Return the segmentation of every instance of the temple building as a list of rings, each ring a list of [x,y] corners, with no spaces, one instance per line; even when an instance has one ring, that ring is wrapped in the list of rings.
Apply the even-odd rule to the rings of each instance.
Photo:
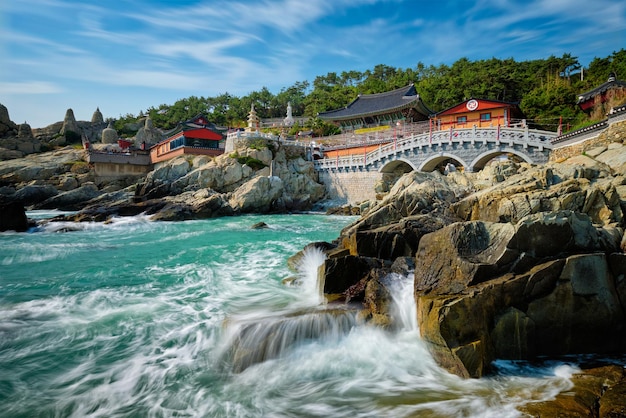
[[[608,108],[622,103],[611,103],[612,101],[623,102],[626,98],[626,82],[616,79],[615,73],[611,73],[607,81],[594,89],[579,95],[578,98],[577,103],[580,108],[587,113],[591,113],[594,109],[598,109],[604,113],[610,109],[603,109],[605,103],[609,103]]]
[[[150,159],[153,164],[159,162],[168,160],[181,155],[203,155],[216,156],[224,153],[224,144],[225,138],[224,133],[213,124],[209,122],[204,115],[199,115],[189,120],[179,123],[177,127],[170,131],[165,133],[166,139],[158,143],[150,148]]]
[[[433,112],[422,101],[413,84],[384,93],[370,94],[361,94],[344,108],[318,113],[319,118],[336,124],[344,131],[356,131],[369,128],[375,129],[379,127],[388,129],[399,122],[406,123],[425,121]]]
[[[479,128],[502,126],[525,125],[524,116],[516,103],[484,99],[476,99],[472,98],[435,114],[431,117],[433,129],[438,130],[453,128],[471,128],[475,126]]]

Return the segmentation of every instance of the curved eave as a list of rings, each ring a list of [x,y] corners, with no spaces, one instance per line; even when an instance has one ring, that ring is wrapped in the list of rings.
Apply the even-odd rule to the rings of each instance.
[[[177,126],[168,131],[162,133],[166,138],[168,138],[182,131],[183,131],[183,126],[179,123]]]
[[[607,82],[592,90],[578,95],[577,105],[583,103],[595,97],[595,96],[603,94],[610,90],[614,88],[626,88],[626,82],[619,80]]]

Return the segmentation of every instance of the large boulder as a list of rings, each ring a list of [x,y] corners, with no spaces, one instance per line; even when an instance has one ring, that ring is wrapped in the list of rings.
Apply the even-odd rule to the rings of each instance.
[[[369,274],[371,270],[381,268],[389,264],[375,258],[347,255],[345,256],[327,258],[319,268],[318,275],[320,282],[320,286],[324,294],[345,294],[353,286],[357,285],[361,280],[366,279],[360,291],[363,291]],[[353,290],[351,295],[355,296]]]
[[[540,355],[560,355],[580,353],[611,353],[626,349],[624,306],[619,302],[626,299],[626,287],[623,283],[626,254],[620,252],[621,232],[620,228],[598,227],[584,213],[564,212],[529,215],[515,225],[477,221],[457,223],[422,237],[416,256],[415,293],[420,331],[438,362],[450,371],[465,377],[479,377],[489,371],[491,362],[497,358],[528,359]]]
[[[189,161],[183,157],[177,157],[159,165],[151,172],[147,176],[148,180],[152,180],[166,182],[171,182],[180,178],[187,174],[191,167]]]
[[[283,189],[283,181],[278,177],[269,177],[259,176],[252,179],[240,187],[234,192],[229,200],[230,206],[237,211],[244,212],[254,212],[265,213],[271,211],[273,207],[273,203],[282,195]]]
[[[49,209],[72,210],[77,210],[81,209],[91,200],[101,195],[102,193],[94,183],[86,183],[78,188],[69,191],[63,192],[49,198],[35,206],[36,209]]]
[[[372,229],[351,231],[342,241],[343,246],[350,250],[351,254],[390,260],[394,260],[399,257],[406,256],[413,257],[418,248],[419,242],[424,235],[442,228],[451,222],[448,218],[429,215],[417,215],[404,218],[398,222]]]
[[[162,199],[163,205],[151,216],[151,220],[170,221],[177,221],[195,219],[201,219],[233,215],[235,211],[233,209],[225,198],[223,194],[213,192],[208,189],[201,189],[194,192],[186,192],[180,195]]]
[[[246,148],[238,148],[235,152],[218,156],[214,158],[200,157],[191,159],[183,156],[158,164],[155,168],[136,189],[135,202],[144,202],[156,199],[164,199],[165,205],[152,218],[161,220],[180,219],[193,219],[205,215],[209,217],[225,214],[257,212],[263,213],[272,211],[281,212],[310,209],[313,204],[323,198],[325,191],[324,186],[316,182],[316,176],[311,162],[305,162],[291,147],[281,146],[277,148],[261,142],[254,147]]]
[[[9,230],[19,232],[23,232],[27,230],[29,226],[29,223],[23,205],[18,202],[11,202],[9,203],[0,203],[0,232]]]
[[[42,202],[58,194],[58,190],[53,186],[49,184],[37,184],[34,182],[18,190],[12,195],[12,199],[16,200],[26,206],[31,206]]]

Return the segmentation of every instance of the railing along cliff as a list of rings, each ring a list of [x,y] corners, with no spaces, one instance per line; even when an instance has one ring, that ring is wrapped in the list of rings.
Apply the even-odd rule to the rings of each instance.
[[[626,120],[626,105],[616,107],[612,108],[607,117],[607,118],[594,124],[567,133],[556,137],[552,139],[552,143],[561,146],[564,144],[569,144],[579,142],[595,136],[606,128],[612,123],[618,122]]]

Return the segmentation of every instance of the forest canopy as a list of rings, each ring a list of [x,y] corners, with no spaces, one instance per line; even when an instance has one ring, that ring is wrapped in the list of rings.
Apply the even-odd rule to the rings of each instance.
[[[189,119],[202,112],[217,126],[234,127],[245,126],[248,113],[253,102],[259,118],[284,118],[289,101],[293,109],[293,115],[310,117],[306,126],[297,126],[293,129],[311,129],[318,135],[330,134],[336,129],[315,117],[318,113],[346,106],[360,94],[381,93],[413,83],[425,104],[435,111],[440,111],[472,97],[519,103],[521,110],[530,122],[545,129],[556,130],[560,119],[566,127],[574,128],[589,123],[599,115],[585,115],[576,104],[577,96],[606,82],[610,73],[615,73],[619,78],[626,79],[626,50],[622,49],[604,58],[594,58],[586,68],[582,67],[577,58],[569,54],[528,61],[516,61],[512,58],[502,59],[495,58],[473,61],[463,57],[452,64],[429,65],[419,62],[412,68],[397,68],[382,64],[363,72],[353,70],[317,76],[312,82],[300,81],[273,94],[266,86],[241,98],[226,92],[214,97],[190,97],[142,111],[139,116],[149,114],[156,126],[162,129],[174,128],[180,121]],[[127,122],[135,121],[137,117],[129,114],[116,121],[116,127],[119,131]]]

